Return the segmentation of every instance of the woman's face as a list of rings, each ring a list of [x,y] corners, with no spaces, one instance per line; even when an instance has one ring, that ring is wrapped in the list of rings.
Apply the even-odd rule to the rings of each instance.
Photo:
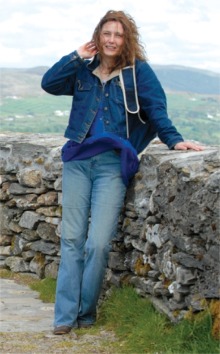
[[[121,54],[124,43],[124,31],[123,27],[121,23],[116,21],[109,21],[104,24],[101,30],[100,37],[100,51],[103,56],[109,57],[113,58],[118,56]]]

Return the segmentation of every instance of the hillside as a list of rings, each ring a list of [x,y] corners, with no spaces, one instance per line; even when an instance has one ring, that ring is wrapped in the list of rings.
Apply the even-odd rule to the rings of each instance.
[[[183,135],[185,139],[193,139],[209,144],[219,144],[220,140],[219,122],[220,118],[220,106],[219,91],[220,75],[212,72],[184,67],[174,66],[163,66],[155,65],[153,67],[167,94],[168,108],[169,115],[178,129]],[[40,84],[42,76],[48,67],[34,67],[36,68],[17,69],[1,68],[1,114],[0,119],[1,131],[53,133],[63,134],[68,119],[71,102],[71,97],[63,96],[56,97],[52,95],[49,95],[42,90]]]
[[[40,83],[42,76],[47,69],[47,67],[37,67],[35,68],[22,69],[10,68],[1,68],[1,97],[3,98],[9,96],[17,96],[21,97],[34,96],[38,96],[44,93],[41,88]]]
[[[166,65],[154,65],[152,66],[161,82],[163,87],[167,90],[179,92],[187,92],[210,95],[220,95],[220,74],[215,73],[211,71],[196,69],[182,66]]]

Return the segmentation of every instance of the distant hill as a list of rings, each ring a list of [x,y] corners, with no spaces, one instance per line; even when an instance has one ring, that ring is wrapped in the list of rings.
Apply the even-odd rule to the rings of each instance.
[[[165,91],[180,92],[217,95],[220,93],[220,74],[209,71],[181,66],[169,65],[151,65],[158,77]],[[3,97],[11,95],[26,96],[35,96],[42,95],[43,91],[40,86],[40,82],[43,75],[49,67],[43,66],[36,67],[23,69],[11,68],[1,68],[1,89]]]
[[[167,65],[151,65],[157,75],[161,83],[165,90],[175,91],[180,92],[192,92],[200,94],[206,94],[216,95],[220,94],[220,74],[210,71],[181,66]]]
[[[40,67],[28,68],[23,69],[19,68],[1,68],[1,97],[14,96],[25,97],[30,96],[35,97],[43,94],[45,92],[41,88],[40,84],[42,76],[48,68],[41,66]]]

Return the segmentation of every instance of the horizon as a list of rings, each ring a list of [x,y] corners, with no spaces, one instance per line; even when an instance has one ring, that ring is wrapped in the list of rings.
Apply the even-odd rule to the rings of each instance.
[[[205,69],[197,67],[183,65],[177,64],[167,64],[149,63],[149,60],[148,63],[151,67],[159,66],[157,67],[167,67],[178,68],[182,68],[190,70],[201,71],[213,73],[220,76],[220,72],[218,71],[213,70],[209,69]],[[50,68],[50,66],[46,65],[36,65],[34,66],[29,66],[15,67],[9,66],[11,67],[1,66],[0,67],[0,71],[1,69],[16,70],[34,69],[36,68]]]

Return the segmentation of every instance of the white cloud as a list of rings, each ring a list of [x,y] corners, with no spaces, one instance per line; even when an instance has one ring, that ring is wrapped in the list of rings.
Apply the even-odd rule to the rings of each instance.
[[[144,0],[111,0],[110,4],[104,0],[48,0],[7,0],[0,14],[0,29],[2,36],[0,47],[1,49],[0,66],[29,67],[39,65],[51,65],[62,56],[77,48],[80,44],[89,40],[96,25],[105,12],[110,9],[123,10],[131,14],[134,18],[139,28],[142,40],[145,44],[147,53],[151,63],[184,65],[220,71],[220,58],[218,29],[219,25],[220,7],[219,0],[170,0],[155,0],[149,4]]]
[[[1,61],[7,63],[8,65],[6,66],[16,66],[18,62],[21,62],[23,57],[22,54],[22,53],[19,48],[9,48],[5,47],[0,44],[1,60]]]

